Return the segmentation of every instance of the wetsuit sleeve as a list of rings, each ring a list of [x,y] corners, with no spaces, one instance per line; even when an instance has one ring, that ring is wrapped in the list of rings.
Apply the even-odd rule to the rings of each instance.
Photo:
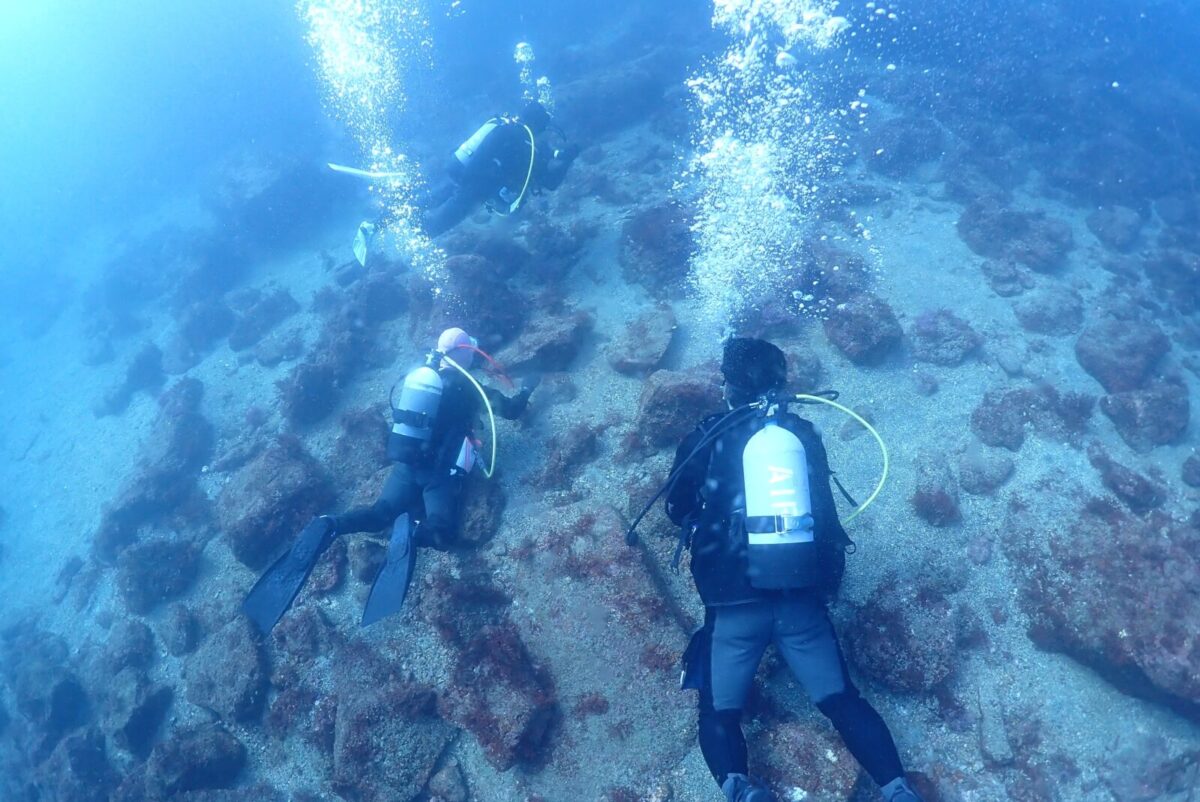
[[[703,501],[701,493],[705,479],[708,460],[705,453],[696,454],[685,466],[683,463],[696,447],[704,435],[703,431],[697,428],[683,440],[677,450],[671,473],[681,470],[680,474],[673,487],[668,494],[665,504],[666,513],[672,522],[679,525],[700,511]]]
[[[525,412],[532,390],[528,388],[523,389],[516,395],[511,398],[492,388],[488,387],[484,389],[490,403],[496,415],[507,420],[516,420]]]
[[[562,148],[551,151],[549,157],[544,164],[539,166],[538,181],[541,187],[549,191],[554,191],[562,184],[571,165],[579,152],[579,148],[571,143]]]

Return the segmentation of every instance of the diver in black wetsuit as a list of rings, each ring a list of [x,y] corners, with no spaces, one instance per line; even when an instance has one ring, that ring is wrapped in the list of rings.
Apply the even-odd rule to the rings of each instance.
[[[909,783],[886,723],[851,683],[825,604],[839,584],[849,541],[839,521],[830,486],[831,473],[822,441],[811,423],[787,411],[755,414],[743,405],[782,391],[787,381],[785,356],[777,347],[765,341],[736,338],[726,344],[722,366],[726,401],[733,412],[707,418],[679,445],[673,470],[681,473],[665,502],[668,516],[690,534],[691,570],[706,611],[704,627],[693,636],[684,658],[684,687],[699,690],[699,742],[708,767],[730,802],[771,802],[775,796],[749,778],[747,748],[741,727],[741,714],[766,645],[774,643],[806,693],[836,728],[851,753],[881,787],[886,802],[922,802]],[[800,443],[808,478],[795,486],[806,499],[771,516],[748,508],[750,472],[760,451],[748,451],[748,443],[771,425],[788,432]],[[756,498],[785,497],[788,487],[777,453],[761,464],[771,486],[756,493]]]
[[[301,533],[292,549],[264,573],[243,604],[243,609],[265,635],[289,608],[320,556],[338,536],[355,532],[376,532],[392,527],[387,561],[376,579],[363,618],[364,626],[400,609],[413,571],[416,546],[449,549],[457,539],[462,493],[466,477],[475,466],[477,442],[472,434],[484,399],[495,414],[513,420],[523,415],[537,379],[528,380],[522,390],[512,398],[478,384],[467,374],[475,353],[483,353],[461,328],[445,330],[424,365],[406,375],[398,401],[393,397],[393,428],[388,443],[388,456],[396,463],[375,503],[340,514],[316,517]]]
[[[533,195],[543,191],[554,191],[560,186],[579,151],[578,146],[566,142],[565,134],[553,123],[550,113],[537,101],[529,101],[518,116],[502,115],[489,119],[456,150],[447,167],[445,177],[431,187],[419,203],[422,209],[422,228],[429,237],[436,237],[455,227],[480,206],[505,216],[514,213]],[[380,222],[363,221],[355,240],[355,254],[363,264],[370,241],[379,228]]]

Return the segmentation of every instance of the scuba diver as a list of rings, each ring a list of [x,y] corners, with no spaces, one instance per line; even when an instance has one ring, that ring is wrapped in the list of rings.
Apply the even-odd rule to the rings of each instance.
[[[362,618],[363,627],[401,609],[412,576],[417,545],[447,550],[456,541],[463,484],[477,462],[479,442],[472,436],[481,399],[492,421],[491,461],[481,469],[490,477],[495,465],[495,414],[512,421],[523,415],[538,377],[528,378],[518,394],[510,398],[493,389],[484,387],[467,372],[477,354],[496,364],[461,327],[445,330],[423,364],[406,374],[397,400],[394,386],[391,401],[393,423],[387,445],[388,456],[395,464],[378,499],[371,505],[340,514],[318,516],[303,529],[293,547],[265,572],[243,602],[243,610],[263,634],[268,634],[291,605],[322,554],[338,536],[356,532],[376,532],[392,527],[385,563],[374,581]]]
[[[554,124],[548,110],[538,101],[529,101],[518,115],[499,115],[488,120],[456,150],[448,164],[445,177],[421,199],[423,231],[432,239],[456,226],[482,204],[493,212],[506,216],[516,212],[533,193],[556,190],[562,183],[569,168],[579,153],[579,146],[568,144],[563,130]],[[354,240],[354,252],[360,263],[364,264],[370,243],[380,226],[379,222],[363,221]],[[556,145],[541,141],[542,134],[550,134]]]
[[[786,395],[787,367],[783,351],[762,339],[732,338],[725,345],[721,367],[728,412],[707,417],[679,446],[665,493],[667,516],[681,528],[678,554],[690,544],[692,575],[706,610],[704,627],[695,633],[685,652],[682,688],[699,690],[699,744],[709,769],[729,802],[774,802],[772,793],[749,777],[747,747],[740,718],[766,645],[773,642],[803,689],[840,734],[847,748],[881,788],[886,802],[923,802],[909,784],[887,724],[851,683],[825,604],[837,591],[852,544],[840,523],[830,485],[832,475],[821,438],[810,422],[787,410],[787,404],[815,397]],[[826,398],[825,402],[852,413]]]

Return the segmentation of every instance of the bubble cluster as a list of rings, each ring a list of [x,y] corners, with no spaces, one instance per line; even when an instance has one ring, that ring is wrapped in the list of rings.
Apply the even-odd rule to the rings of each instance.
[[[771,296],[793,293],[789,273],[801,257],[802,235],[817,209],[825,180],[838,171],[836,121],[839,112],[819,100],[815,76],[803,67],[806,59],[834,45],[849,26],[846,20],[832,13],[836,3],[813,0],[714,0],[713,25],[729,34],[729,46],[688,81],[695,120],[692,158],[686,178],[698,188],[694,229],[698,246],[692,261],[691,282],[713,324],[734,325]]]
[[[526,42],[521,42],[516,45],[514,52],[514,60],[519,66],[519,79],[523,89],[522,98],[526,101],[536,100],[545,108],[553,114],[554,108],[554,103],[551,83],[548,77],[542,76],[535,79],[533,66],[536,59],[532,45]]]
[[[436,275],[443,256],[419,227],[419,213],[414,199],[422,184],[420,166],[393,145],[392,120],[406,109],[408,97],[404,88],[416,70],[430,68],[432,48],[428,14],[421,0],[298,0],[296,9],[307,28],[306,38],[314,53],[326,104],[357,141],[366,170],[389,174],[372,185],[382,202],[387,241],[436,283]]]

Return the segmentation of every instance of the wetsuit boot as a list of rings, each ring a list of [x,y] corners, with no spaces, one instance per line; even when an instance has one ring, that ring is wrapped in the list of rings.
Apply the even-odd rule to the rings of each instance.
[[[924,802],[924,800],[910,785],[905,777],[898,777],[881,788],[883,801],[886,802]]]
[[[777,802],[776,797],[768,790],[758,785],[744,774],[729,774],[722,786],[722,790],[725,794],[727,802]]]

